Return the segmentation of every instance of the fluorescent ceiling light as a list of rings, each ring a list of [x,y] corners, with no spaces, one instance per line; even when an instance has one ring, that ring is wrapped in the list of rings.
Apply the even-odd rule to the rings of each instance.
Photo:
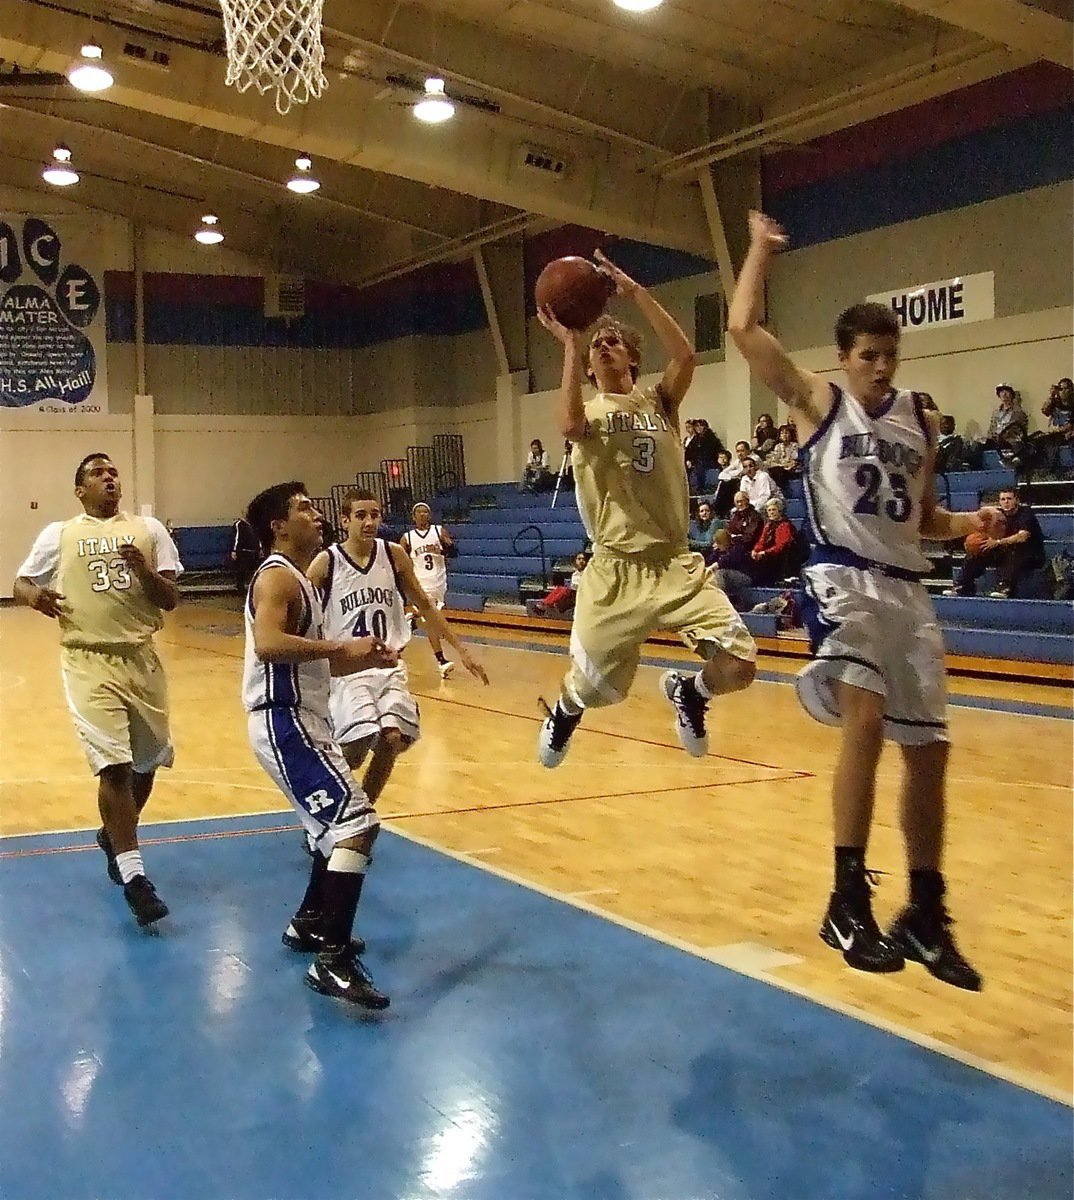
[[[103,53],[100,46],[90,42],[81,48],[81,60],[70,68],[67,74],[68,81],[79,90],[90,92],[102,91],[112,86],[114,78],[101,62]]]
[[[297,174],[288,181],[287,186],[290,190],[299,194],[309,194],[319,189],[320,183],[312,174],[312,160],[307,154],[300,154],[295,161]]]
[[[219,229],[215,228],[219,219],[214,215],[209,214],[202,217],[202,225],[194,234],[195,240],[204,245],[213,245],[224,241],[224,235]]]
[[[444,79],[431,77],[425,81],[425,97],[415,104],[412,109],[414,116],[425,123],[437,124],[447,121],[454,115],[455,105],[445,97]]]
[[[624,10],[632,12],[648,12],[658,7],[664,0],[614,0],[615,5]]]

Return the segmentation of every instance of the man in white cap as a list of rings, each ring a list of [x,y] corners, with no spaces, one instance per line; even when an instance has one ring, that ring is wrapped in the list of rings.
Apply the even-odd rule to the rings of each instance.
[[[443,526],[432,523],[432,513],[429,504],[418,502],[412,509],[413,526],[403,534],[399,542],[410,556],[421,587],[437,609],[443,609],[447,588],[447,571],[446,560],[456,556],[458,552],[451,534]],[[443,653],[441,639],[431,627],[427,631],[430,646],[436,658],[441,679],[445,679],[454,668],[454,662],[446,659]]]

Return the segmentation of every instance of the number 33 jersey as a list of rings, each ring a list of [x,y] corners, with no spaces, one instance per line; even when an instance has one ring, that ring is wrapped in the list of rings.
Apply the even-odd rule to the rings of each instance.
[[[928,458],[929,436],[925,415],[915,392],[894,390],[877,413],[871,416],[854,396],[832,384],[834,399],[829,413],[804,448],[804,490],[814,549],[814,561],[843,561],[863,568],[873,563],[912,573],[927,573],[931,567],[921,550],[920,535]]]
[[[364,568],[351,558],[342,543],[328,547],[328,571],[321,593],[323,605],[325,637],[330,640],[369,636],[376,637],[392,650],[401,651],[410,640],[411,630],[404,611],[405,603],[401,585],[386,542],[376,538],[370,559]]]
[[[675,554],[687,551],[688,499],[683,449],[678,430],[666,418],[657,388],[636,388],[629,394],[599,393],[585,402],[586,433],[574,446],[571,457],[577,503],[588,535],[596,548],[604,548],[623,555]]]

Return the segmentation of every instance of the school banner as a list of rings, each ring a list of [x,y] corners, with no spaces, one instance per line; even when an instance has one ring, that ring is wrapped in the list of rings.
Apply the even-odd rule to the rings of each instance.
[[[981,272],[928,283],[899,288],[869,296],[865,299],[888,305],[894,310],[904,330],[928,329],[993,319],[995,311],[994,272]]]
[[[73,216],[43,216],[0,213],[0,408],[28,408],[48,413],[108,412],[103,293],[104,264],[99,228],[93,221]]]

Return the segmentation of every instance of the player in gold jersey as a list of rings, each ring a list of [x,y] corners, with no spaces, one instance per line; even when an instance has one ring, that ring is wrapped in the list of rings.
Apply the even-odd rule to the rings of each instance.
[[[54,522],[41,531],[12,588],[15,600],[59,621],[63,686],[77,732],[94,774],[98,776],[98,804],[103,823],[96,840],[106,856],[109,877],[124,888],[124,896],[139,925],[149,927],[169,912],[146,876],[136,833],[139,817],[150,795],[157,767],[172,765],[166,680],[151,638],[163,625],[162,612],[174,609],[179,599],[175,580],[182,569],[174,543],[161,522],[120,512],[121,488],[118,471],[105,453],[92,453],[82,460],[75,473],[75,493],[83,505],[83,514],[65,522]]]
[[[565,347],[558,412],[560,433],[571,442],[576,499],[595,552],[578,589],[570,646],[571,664],[555,706],[548,710],[539,735],[538,758],[548,768],[560,764],[571,736],[585,709],[623,701],[636,674],[642,643],[656,630],[674,631],[706,662],[694,676],[669,671],[660,679],[661,692],[674,708],[680,744],[695,758],[707,753],[706,710],[711,697],[747,688],[755,676],[756,647],[742,619],[705,571],[703,559],[687,549],[688,495],[678,413],[694,371],[695,351],[679,325],[644,288],[597,252],[620,294],[633,300],[671,358],[659,383],[644,389],[637,385],[641,362],[639,334],[618,321],[603,317],[589,337],[561,326],[550,309],[539,311],[539,320]],[[585,378],[598,389],[594,398],[582,399]]]

